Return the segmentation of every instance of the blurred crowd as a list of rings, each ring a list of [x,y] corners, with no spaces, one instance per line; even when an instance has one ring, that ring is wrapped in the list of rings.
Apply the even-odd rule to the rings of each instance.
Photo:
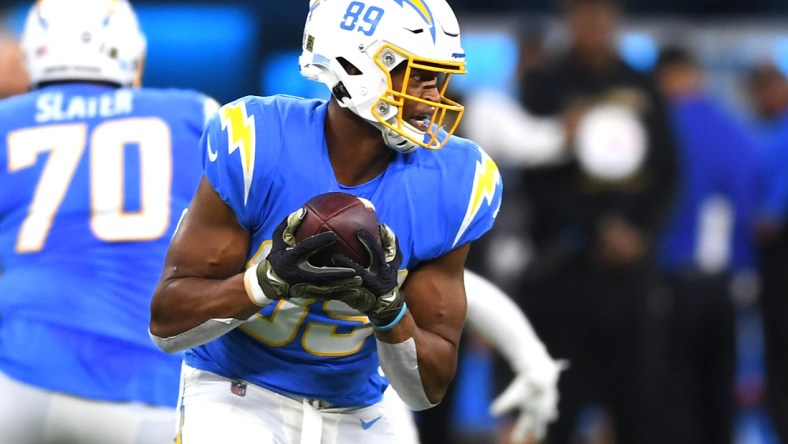
[[[470,94],[465,101],[468,112],[463,128],[468,136],[486,148],[502,167],[507,185],[500,223],[479,249],[484,251],[477,267],[517,298],[552,355],[570,362],[559,383],[561,417],[549,432],[548,443],[601,442],[636,443],[733,443],[739,400],[736,396],[736,323],[738,312],[759,306],[762,316],[766,364],[765,401],[780,442],[788,442],[788,392],[786,363],[788,312],[788,248],[785,216],[788,209],[788,82],[784,73],[768,60],[750,67],[740,81],[748,96],[749,113],[736,112],[705,84],[704,68],[680,36],[661,48],[653,71],[635,71],[619,55],[615,41],[624,13],[616,0],[568,0],[560,13],[570,36],[567,47],[548,51],[533,31],[522,35],[516,97],[489,90]]]
[[[747,113],[734,111],[704,84],[704,69],[688,46],[673,44],[662,47],[654,71],[644,73],[631,68],[621,59],[614,43],[623,12],[617,0],[568,0],[560,12],[571,37],[567,47],[547,52],[538,33],[522,33],[516,96],[499,91],[475,91],[463,98],[467,111],[460,130],[483,146],[500,165],[507,186],[498,225],[474,250],[472,267],[493,280],[516,299],[553,356],[570,362],[560,381],[560,418],[549,430],[547,442],[714,444],[733,442],[735,414],[742,406],[735,392],[737,313],[758,308],[763,328],[766,375],[763,399],[779,441],[788,443],[788,179],[788,77],[769,60],[752,66],[740,80],[750,107]],[[27,90],[20,55],[13,37],[0,34],[0,98]],[[446,436],[446,411],[429,412],[444,419],[423,420],[423,442],[430,443],[429,433]]]

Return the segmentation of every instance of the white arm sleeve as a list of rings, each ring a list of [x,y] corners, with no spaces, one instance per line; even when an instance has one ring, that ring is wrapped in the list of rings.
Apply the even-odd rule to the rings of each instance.
[[[376,339],[380,365],[386,377],[401,399],[414,411],[426,410],[437,405],[430,402],[425,392],[419,372],[415,341],[412,337],[401,343],[391,344]]]
[[[225,318],[223,319],[211,319],[187,331],[171,337],[163,338],[154,335],[149,331],[149,335],[155,344],[163,351],[167,353],[172,353],[196,347],[211,341],[229,332],[246,321],[232,318]]]
[[[514,302],[499,288],[484,278],[468,270],[465,270],[465,285],[468,304],[467,321],[469,327],[490,341],[516,372],[530,371],[546,366],[552,368],[554,364],[544,345],[537,336],[524,314]]]

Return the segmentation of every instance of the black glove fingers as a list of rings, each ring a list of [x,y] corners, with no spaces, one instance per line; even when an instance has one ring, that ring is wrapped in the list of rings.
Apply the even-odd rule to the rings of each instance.
[[[301,258],[310,256],[319,250],[335,243],[337,239],[337,234],[331,231],[327,231],[307,238],[302,240],[295,245],[291,253],[296,257]]]
[[[332,257],[332,262],[339,267],[349,268],[354,270],[357,275],[362,276],[366,271],[362,266],[345,255],[341,254],[337,254]]]
[[[346,281],[357,277],[356,271],[350,268],[334,267],[316,267],[310,264],[306,261],[304,261],[299,264],[299,268],[309,277],[307,282],[312,284],[325,285],[329,285],[339,283],[338,281]]]
[[[356,232],[356,236],[365,248],[372,260],[369,268],[373,270],[377,269],[382,265],[386,263],[385,258],[385,251],[378,241],[370,231],[366,229],[361,229]]]

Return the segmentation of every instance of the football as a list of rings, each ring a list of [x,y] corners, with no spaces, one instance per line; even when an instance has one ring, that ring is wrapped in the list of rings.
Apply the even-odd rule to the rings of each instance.
[[[339,192],[330,192],[315,196],[303,205],[307,213],[295,233],[296,242],[323,232],[332,231],[338,236],[336,243],[317,252],[308,259],[313,266],[334,266],[330,259],[336,254],[342,254],[365,267],[370,265],[371,259],[366,249],[356,236],[358,230],[364,228],[370,231],[380,244],[379,221],[373,205],[367,200],[350,194]]]

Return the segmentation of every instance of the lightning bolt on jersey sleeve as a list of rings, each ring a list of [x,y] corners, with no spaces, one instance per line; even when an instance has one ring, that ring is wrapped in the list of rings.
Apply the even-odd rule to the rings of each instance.
[[[278,145],[263,142],[267,139],[275,139],[279,131],[270,121],[266,113],[267,108],[258,102],[267,100],[259,97],[248,96],[225,105],[220,108],[209,121],[201,141],[205,174],[221,198],[235,213],[241,225],[251,231],[257,224],[255,218],[265,213],[262,205],[269,190],[267,185],[277,158]]]
[[[500,208],[502,195],[502,183],[501,176],[496,164],[481,147],[475,146],[479,158],[473,163],[472,174],[463,174],[463,183],[464,189],[469,190],[464,216],[451,246],[452,248],[477,239],[489,230],[492,226]],[[462,193],[457,193],[462,197]]]
[[[419,210],[419,225],[412,230],[413,238],[403,240],[413,248],[411,267],[423,261],[439,257],[459,246],[477,239],[491,229],[500,208],[502,195],[502,179],[496,164],[480,147],[471,141],[453,136],[442,150],[435,152],[428,151],[416,152],[411,162],[423,163],[433,174],[407,175],[413,203]],[[400,233],[395,222],[393,228],[399,237]]]

